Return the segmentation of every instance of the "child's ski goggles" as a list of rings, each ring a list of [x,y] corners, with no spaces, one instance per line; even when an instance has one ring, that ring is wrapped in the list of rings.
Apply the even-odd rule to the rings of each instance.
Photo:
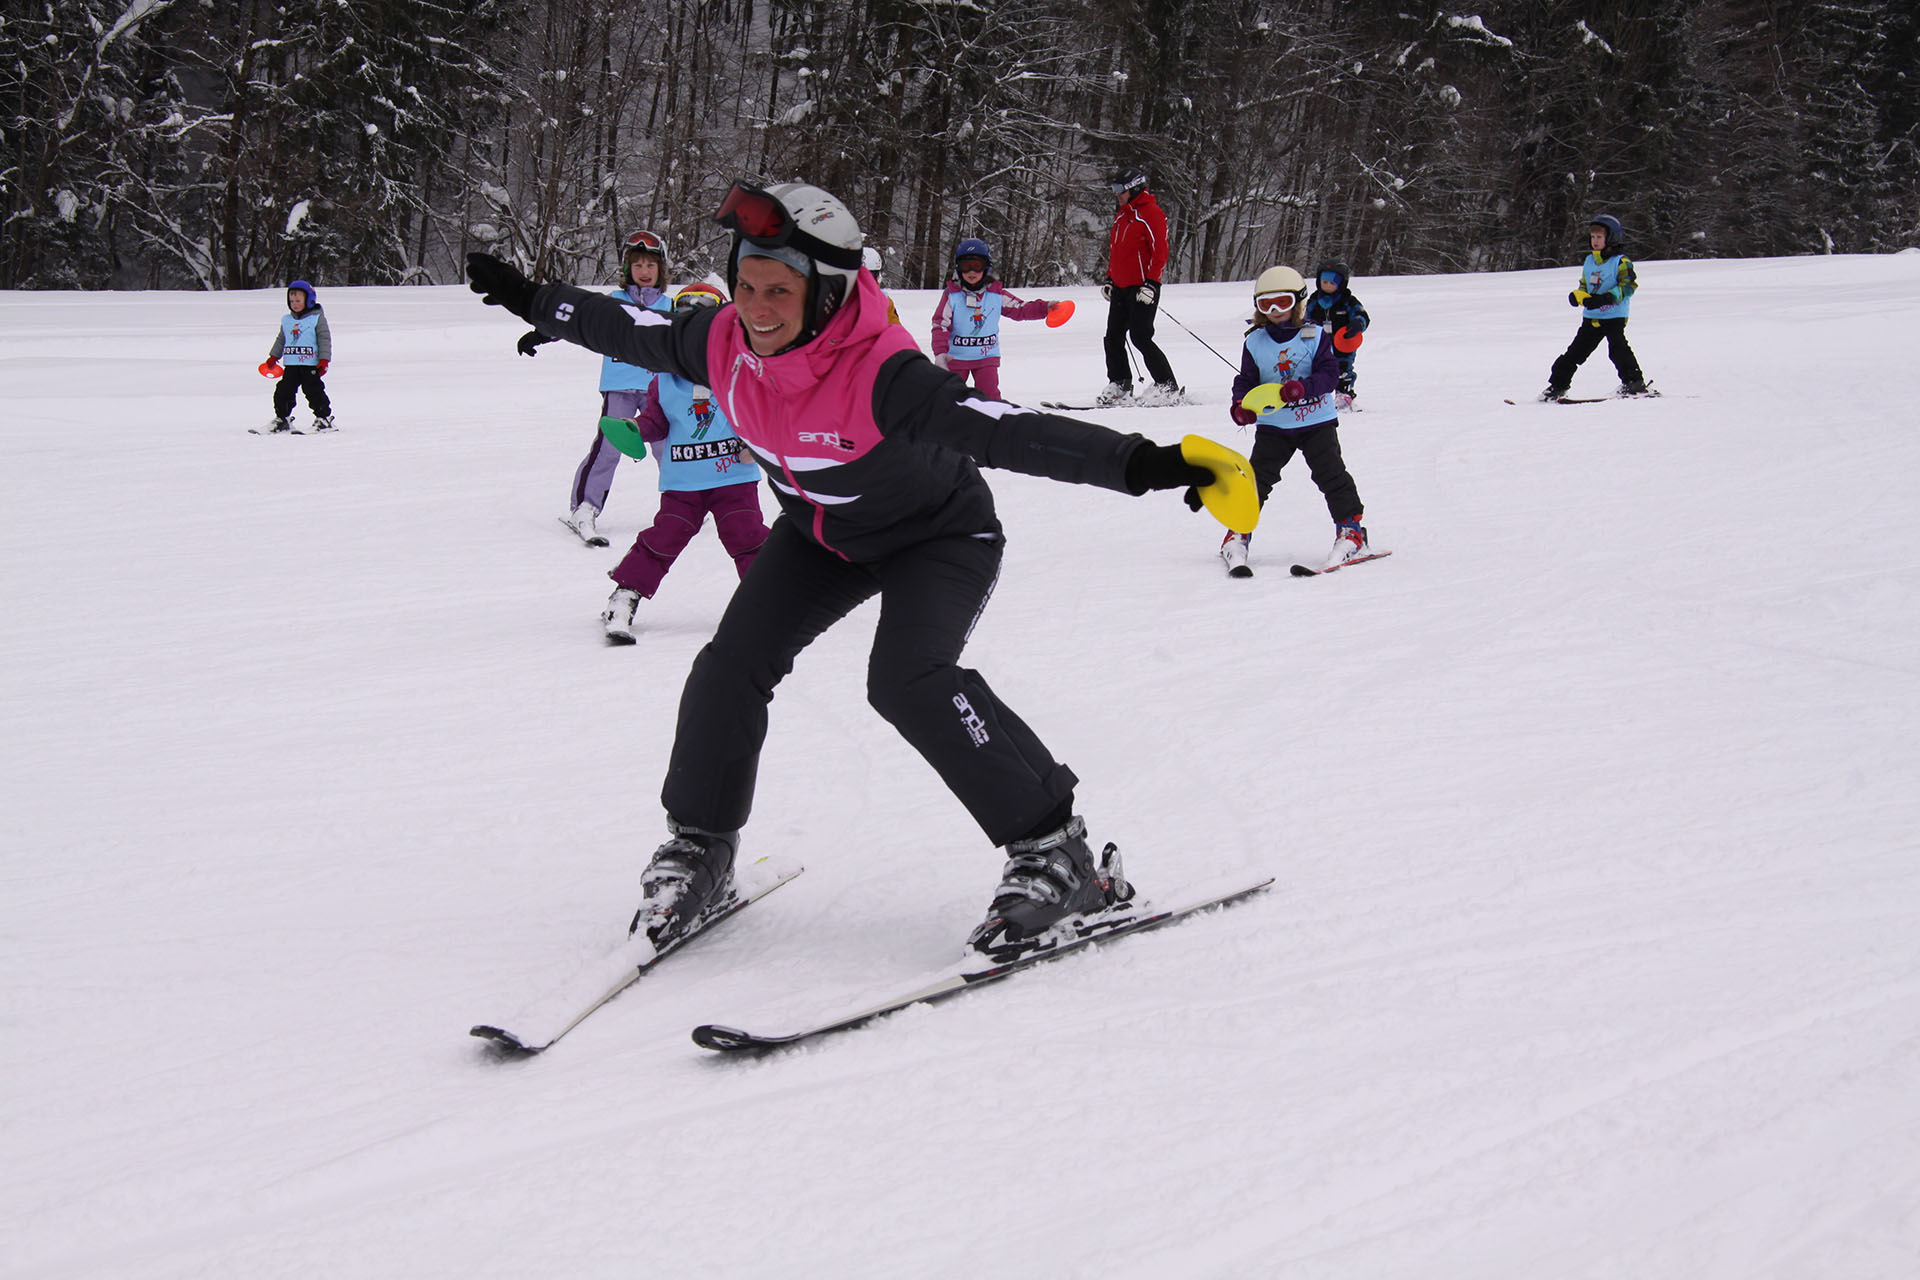
[[[628,235],[624,241],[625,248],[638,249],[665,257],[665,244],[663,239],[655,233],[645,230],[641,230]]]
[[[1299,296],[1296,292],[1288,291],[1257,294],[1254,300],[1255,309],[1262,313],[1290,313],[1298,304]]]
[[[779,199],[760,189],[737,183],[729,191],[716,215],[716,220],[722,227],[763,248],[792,247],[821,263],[855,272],[862,267],[862,251],[858,248],[845,248],[827,243],[800,229]]]

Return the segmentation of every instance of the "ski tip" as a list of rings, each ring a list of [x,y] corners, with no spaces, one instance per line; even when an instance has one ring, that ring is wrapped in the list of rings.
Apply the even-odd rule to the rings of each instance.
[[[530,1046],[522,1042],[514,1033],[491,1025],[482,1024],[471,1027],[469,1035],[488,1041],[495,1046],[514,1054],[531,1055],[538,1053],[543,1046]]]
[[[1227,576],[1232,579],[1250,579],[1255,575],[1249,566],[1241,565],[1230,569]]]
[[[1297,563],[1291,566],[1290,572],[1293,577],[1304,577],[1319,576],[1320,571],[1312,569],[1305,565]]]
[[[742,1030],[713,1024],[697,1026],[692,1032],[693,1041],[702,1048],[722,1052],[733,1052],[762,1049],[773,1047],[771,1043]]]

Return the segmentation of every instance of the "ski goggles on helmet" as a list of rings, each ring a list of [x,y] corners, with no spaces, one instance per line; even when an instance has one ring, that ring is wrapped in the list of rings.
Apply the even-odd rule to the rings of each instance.
[[[964,273],[976,271],[984,273],[988,270],[987,260],[976,255],[968,255],[957,260],[956,267],[959,272]]]
[[[796,224],[790,212],[779,199],[758,188],[735,183],[724,199],[715,217],[719,225],[755,245],[764,248],[790,247],[822,263],[849,271],[858,271],[862,265],[862,249],[832,245],[809,234]]]
[[[664,241],[658,234],[645,230],[632,233],[624,238],[624,247],[629,250],[635,249],[665,257],[666,249]]]
[[[674,298],[673,305],[676,310],[690,310],[705,306],[719,306],[726,300],[719,291],[708,285],[697,283],[682,288]]]
[[[1299,295],[1292,291],[1275,291],[1256,295],[1254,302],[1256,310],[1264,314],[1291,313],[1299,303]]]

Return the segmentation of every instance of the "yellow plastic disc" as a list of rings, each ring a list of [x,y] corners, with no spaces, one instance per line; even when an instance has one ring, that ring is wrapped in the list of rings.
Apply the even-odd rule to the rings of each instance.
[[[1281,385],[1276,383],[1260,383],[1251,388],[1241,400],[1241,406],[1257,414],[1268,413],[1281,407],[1283,403]]]
[[[1200,487],[1199,494],[1208,511],[1225,526],[1236,533],[1249,534],[1254,531],[1261,514],[1257,487],[1251,466],[1246,458],[1222,444],[1198,435],[1186,435],[1181,442],[1182,456],[1187,462],[1210,470],[1215,476],[1213,483]]]

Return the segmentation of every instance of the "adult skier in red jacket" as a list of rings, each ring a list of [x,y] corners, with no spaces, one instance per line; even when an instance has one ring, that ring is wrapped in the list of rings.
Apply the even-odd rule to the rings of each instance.
[[[1145,171],[1136,166],[1118,169],[1109,183],[1118,203],[1110,237],[1110,257],[1104,293],[1110,303],[1105,345],[1108,385],[1098,398],[1100,404],[1116,404],[1133,396],[1133,378],[1125,346],[1129,338],[1139,352],[1156,386],[1140,399],[1143,403],[1174,404],[1182,396],[1167,357],[1152,340],[1161,284],[1169,254],[1166,217],[1148,189]]]

